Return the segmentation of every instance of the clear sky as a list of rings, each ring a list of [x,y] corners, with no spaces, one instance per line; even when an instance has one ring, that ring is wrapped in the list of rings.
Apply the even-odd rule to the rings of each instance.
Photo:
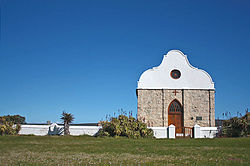
[[[112,114],[121,108],[126,111],[131,111],[135,114],[137,110],[136,88],[139,77],[146,70],[160,64],[164,55],[171,49],[178,49],[188,56],[189,61],[194,66],[205,70],[212,76],[216,90],[216,118],[224,112],[230,112],[235,116],[237,111],[243,113],[246,108],[250,108],[250,0],[244,0],[207,1],[175,0],[166,1],[138,0],[125,1],[119,0],[99,0],[1,0],[1,7],[0,95],[0,115],[19,114],[26,117],[26,122],[45,122],[49,120],[53,122],[60,122],[60,116],[63,110],[75,114],[75,123],[96,122],[104,118],[106,114]]]

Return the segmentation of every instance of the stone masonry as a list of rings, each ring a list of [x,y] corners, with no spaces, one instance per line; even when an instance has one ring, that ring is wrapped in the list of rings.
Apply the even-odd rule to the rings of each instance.
[[[184,125],[186,127],[192,127],[197,124],[203,127],[215,126],[215,90],[183,89],[174,90],[166,89],[137,89],[138,107],[138,111],[137,115],[139,119],[146,123],[150,127],[164,127],[168,126],[168,109],[170,102],[176,99],[182,104],[184,115],[183,113]],[[197,117],[201,117],[201,120],[197,119]]]

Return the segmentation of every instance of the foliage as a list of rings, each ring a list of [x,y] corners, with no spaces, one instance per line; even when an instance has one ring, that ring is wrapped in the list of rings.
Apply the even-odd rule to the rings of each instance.
[[[0,135],[15,135],[19,133],[17,132],[19,132],[21,128],[20,124],[16,124],[15,126],[14,122],[10,121],[7,121],[5,118],[1,117],[0,118]]]
[[[244,117],[241,118],[235,117],[232,118],[228,120],[225,120],[223,123],[222,130],[223,134],[228,137],[233,137],[246,136],[248,131],[247,130],[247,119]]]
[[[61,118],[64,122],[65,124],[65,122],[70,123],[72,123],[74,119],[74,118],[73,114],[69,113],[63,112]]]
[[[247,122],[247,131],[248,131],[247,135],[250,135],[250,112],[247,112],[245,116],[245,118]],[[247,111],[248,111],[248,110],[247,109]]]
[[[69,135],[70,134],[69,129],[69,124],[73,122],[74,118],[73,114],[69,113],[67,113],[63,111],[61,118],[63,120],[64,124],[64,135]]]
[[[25,124],[25,117],[18,115],[8,115],[6,116],[1,116],[0,118],[4,118],[5,120],[9,122],[13,122],[15,124]]]
[[[105,121],[101,122],[102,128],[97,134],[97,136],[106,136],[117,137],[122,136],[130,138],[138,138],[153,137],[153,131],[152,129],[148,129],[146,124],[141,122],[141,121],[135,119],[134,117],[130,116],[129,117],[125,115],[120,115],[117,117],[112,117],[111,116],[110,121]]]

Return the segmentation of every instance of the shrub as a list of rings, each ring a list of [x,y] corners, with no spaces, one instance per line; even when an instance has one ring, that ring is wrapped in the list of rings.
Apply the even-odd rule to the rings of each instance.
[[[5,116],[1,116],[0,118],[4,118],[5,120],[9,122],[13,122],[15,124],[25,124],[25,117],[23,117],[19,115],[9,115]]]
[[[0,117],[0,135],[15,135],[19,133],[17,132],[19,132],[21,128],[20,124],[18,124],[14,125],[14,122],[8,121],[4,118],[2,117]]]
[[[117,117],[111,117],[110,121],[105,121],[101,122],[102,127],[97,134],[97,136],[104,136],[117,137],[122,136],[130,138],[142,138],[149,137],[153,138],[153,131],[152,129],[148,129],[146,124],[141,122],[142,121],[136,120],[134,117],[130,116],[120,115]]]
[[[246,136],[248,131],[247,130],[247,122],[246,118],[242,117],[244,118],[233,117],[235,118],[232,118],[228,120],[226,120],[223,122],[222,133],[228,137],[233,137]]]

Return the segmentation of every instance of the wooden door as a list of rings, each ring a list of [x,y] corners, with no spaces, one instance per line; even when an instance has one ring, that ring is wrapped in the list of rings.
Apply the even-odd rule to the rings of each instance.
[[[175,99],[176,100],[173,100],[170,104],[168,108],[168,125],[169,125],[173,124],[176,128],[176,133],[183,133],[183,109],[179,101]]]

